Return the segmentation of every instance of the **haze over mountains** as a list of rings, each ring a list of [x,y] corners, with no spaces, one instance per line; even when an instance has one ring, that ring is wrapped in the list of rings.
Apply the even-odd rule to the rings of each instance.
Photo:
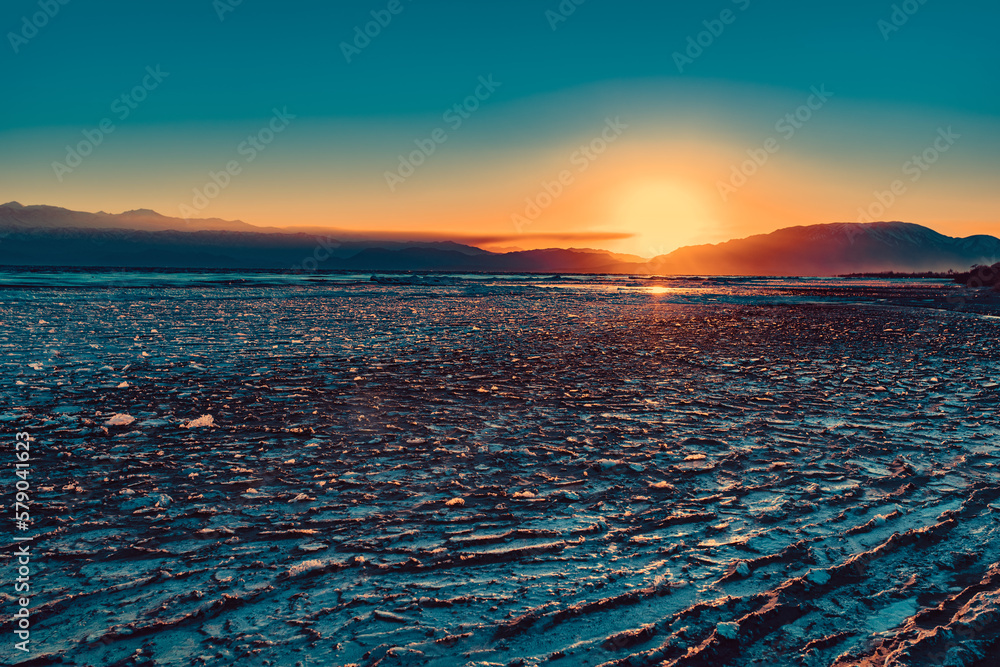
[[[492,252],[450,241],[361,240],[356,234],[333,237],[309,228],[257,227],[237,220],[172,218],[144,209],[118,214],[78,212],[51,206],[23,206],[13,201],[0,207],[0,264],[20,266],[134,267],[304,270],[506,272],[611,273],[670,275],[833,275],[856,272],[965,270],[972,265],[1000,262],[1000,239],[985,235],[954,239],[919,225],[904,222],[840,223],[795,227],[718,244],[685,247],[650,260],[593,249],[562,249]]]

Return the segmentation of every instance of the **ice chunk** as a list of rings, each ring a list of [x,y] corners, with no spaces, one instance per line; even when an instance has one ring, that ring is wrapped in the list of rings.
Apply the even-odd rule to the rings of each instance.
[[[395,613],[376,609],[372,613],[373,617],[380,620],[396,623],[405,624],[413,623],[412,619],[406,617]]]
[[[125,413],[115,413],[106,423],[107,426],[124,426],[130,424],[135,421],[134,417]]]
[[[312,570],[321,568],[325,565],[324,561],[317,559],[313,559],[300,562],[290,567],[287,573],[287,576],[292,577]]]
[[[213,415],[206,414],[194,420],[192,420],[182,425],[182,428],[211,427],[215,426]]]
[[[445,505],[450,506],[463,506],[465,503],[464,498],[456,497],[446,501]]]

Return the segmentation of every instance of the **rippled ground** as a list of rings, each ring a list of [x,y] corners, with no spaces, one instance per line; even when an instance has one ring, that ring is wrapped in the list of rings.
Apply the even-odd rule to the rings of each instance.
[[[0,345],[8,403],[0,412],[6,432],[28,429],[35,436],[33,619],[33,664],[110,665],[425,665],[996,665],[1000,649],[1000,531],[998,323],[995,317],[910,307],[943,294],[941,285],[914,290],[755,285],[611,284],[561,285],[456,282],[450,285],[198,285],[108,289],[97,286],[10,286],[0,291]],[[4,482],[3,510],[10,515],[13,486]],[[26,660],[6,642],[3,662]],[[12,586],[3,586],[3,607],[12,610]],[[9,547],[0,566],[12,573]]]

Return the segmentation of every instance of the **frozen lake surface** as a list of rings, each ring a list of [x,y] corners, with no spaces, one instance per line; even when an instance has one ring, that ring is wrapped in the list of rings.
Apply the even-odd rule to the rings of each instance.
[[[312,277],[225,273],[0,273],[0,311],[5,399],[0,418],[8,433],[33,433],[32,655],[0,648],[3,663],[91,665],[775,665],[996,665],[1000,650],[1000,360],[997,312],[941,281],[725,279],[701,280],[513,276],[372,277],[368,274]],[[7,516],[13,513],[12,480],[1,498]],[[3,587],[2,606],[14,609],[13,586]],[[0,565],[13,573],[10,547]]]

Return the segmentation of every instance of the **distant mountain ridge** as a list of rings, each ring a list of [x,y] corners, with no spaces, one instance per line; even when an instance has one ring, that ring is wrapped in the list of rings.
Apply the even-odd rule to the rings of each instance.
[[[0,226],[10,226],[28,228],[70,229],[74,228],[95,229],[122,229],[152,231],[174,230],[179,231],[201,231],[205,230],[232,231],[281,231],[277,228],[264,229],[241,221],[228,221],[217,218],[195,219],[172,218],[148,209],[136,209],[119,214],[78,212],[54,206],[40,205],[24,206],[15,201],[0,205]]]
[[[561,248],[494,253],[452,241],[419,241],[338,239],[314,232],[258,227],[242,222],[211,218],[186,221],[143,208],[119,214],[77,212],[50,206],[24,206],[13,201],[0,207],[0,264],[23,266],[81,266],[264,269],[299,271],[317,270],[590,273],[615,273],[669,275],[833,275],[864,272],[897,271],[906,272],[964,270],[975,264],[993,264],[1000,260],[1000,239],[986,234],[954,239],[922,226],[905,222],[839,223],[793,227],[717,244],[689,246],[649,260],[602,250]]]
[[[992,264],[1000,259],[1000,240],[993,236],[979,235],[962,238],[948,237],[924,226],[902,222],[875,222],[871,223],[835,223],[785,228],[769,233],[712,245],[687,246],[648,262],[653,273],[664,274],[789,275],[834,275],[858,272],[896,271],[908,272],[960,270],[975,264]]]

